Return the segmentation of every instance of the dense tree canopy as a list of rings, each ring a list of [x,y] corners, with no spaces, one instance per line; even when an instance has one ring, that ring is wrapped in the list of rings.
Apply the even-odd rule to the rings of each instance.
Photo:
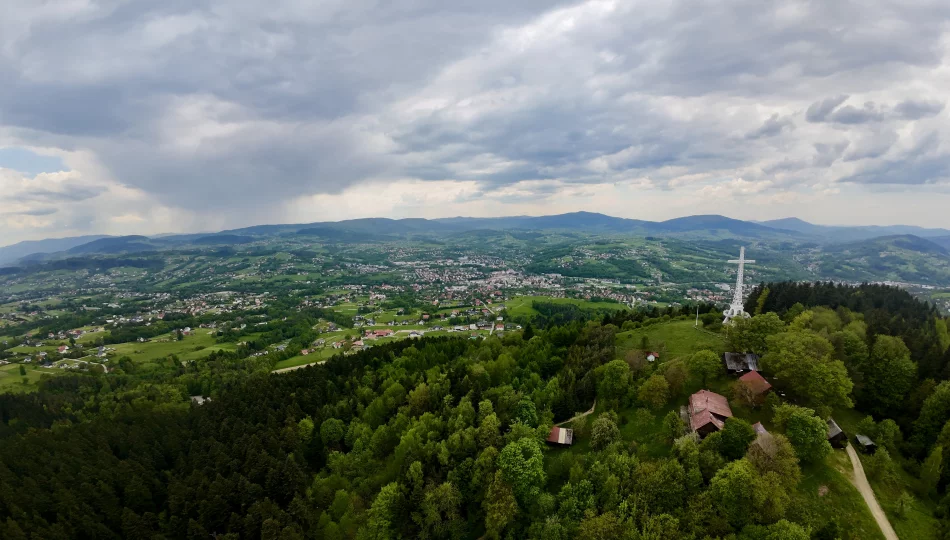
[[[775,396],[756,412],[772,433],[760,436],[738,417],[701,442],[686,434],[679,412],[687,394],[702,386],[727,387],[719,354],[704,350],[632,367],[617,335],[620,325],[647,320],[640,312],[612,312],[604,318],[548,306],[529,340],[516,333],[486,339],[430,338],[399,341],[332,358],[327,364],[271,375],[272,363],[250,355],[251,347],[217,353],[201,362],[176,363],[166,375],[118,368],[110,374],[71,374],[44,381],[35,394],[0,395],[0,537],[7,538],[413,538],[685,538],[796,539],[844,536],[802,496],[800,461],[817,468],[829,451],[825,412],[851,407],[852,386],[862,415],[877,414],[867,427],[895,463],[910,462],[939,512],[947,490],[946,448],[950,448],[950,387],[921,345],[935,325],[931,311],[874,288],[809,287],[772,284],[758,315],[750,320],[744,349],[764,352],[763,371],[796,407]],[[592,408],[594,414],[568,424],[575,429],[576,445],[567,449],[544,443],[551,426]],[[309,340],[309,319],[259,339]],[[195,393],[213,397],[202,405],[189,402]]]

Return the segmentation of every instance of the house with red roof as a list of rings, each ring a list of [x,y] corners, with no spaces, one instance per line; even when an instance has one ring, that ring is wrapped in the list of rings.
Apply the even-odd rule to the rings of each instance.
[[[750,391],[757,401],[763,399],[766,394],[772,389],[772,385],[757,371],[751,371],[739,377],[739,384],[745,385]]]
[[[573,429],[564,428],[557,426],[552,426],[546,441],[550,444],[562,446],[570,446],[573,442]]]
[[[690,428],[702,438],[711,433],[723,429],[725,420],[733,416],[727,398],[719,394],[706,390],[700,390],[689,397],[688,411]]]

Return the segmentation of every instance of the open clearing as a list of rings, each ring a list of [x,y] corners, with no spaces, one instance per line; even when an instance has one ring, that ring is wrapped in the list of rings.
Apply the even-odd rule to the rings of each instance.
[[[703,330],[700,323],[700,328],[695,328],[693,320],[683,320],[658,324],[617,334],[617,344],[618,350],[623,351],[640,348],[643,336],[648,337],[650,349],[661,352],[665,347],[666,357],[670,359],[686,356],[700,350],[707,349],[717,353],[725,352],[725,339],[722,335]]]

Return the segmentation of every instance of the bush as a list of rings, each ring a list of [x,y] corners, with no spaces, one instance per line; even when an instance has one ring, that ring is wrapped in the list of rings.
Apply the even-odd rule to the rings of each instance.
[[[609,412],[601,415],[593,422],[591,440],[591,447],[597,450],[602,450],[620,438],[620,434],[616,419],[616,414]]]

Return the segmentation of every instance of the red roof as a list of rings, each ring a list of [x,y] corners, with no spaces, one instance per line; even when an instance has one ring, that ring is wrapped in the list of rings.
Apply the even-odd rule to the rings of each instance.
[[[554,444],[571,445],[573,441],[573,430],[556,426],[552,426],[546,441]]]
[[[755,371],[751,371],[739,378],[739,381],[750,386],[754,393],[758,395],[766,392],[772,388],[771,384],[761,375]]]
[[[707,390],[701,390],[690,397],[689,411],[691,428],[695,430],[704,425],[712,423],[722,430],[725,419],[733,416],[732,412],[727,399],[723,396]]]

